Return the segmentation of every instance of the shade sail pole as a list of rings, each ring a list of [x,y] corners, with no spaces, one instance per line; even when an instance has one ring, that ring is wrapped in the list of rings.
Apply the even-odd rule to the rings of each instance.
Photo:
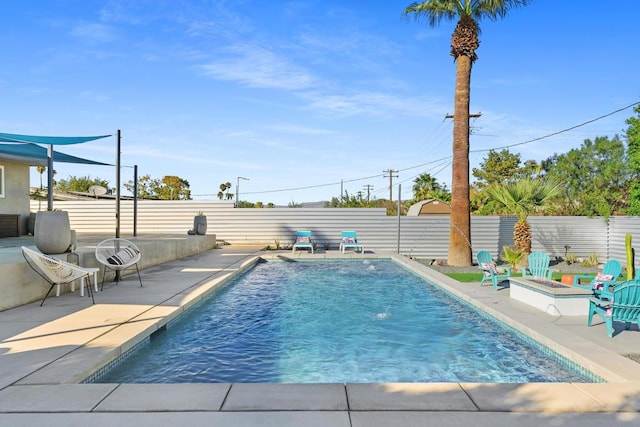
[[[121,131],[117,129],[117,137],[116,170],[116,230],[115,237],[118,238],[120,237],[120,184],[121,152]]]
[[[47,177],[48,181],[47,194],[47,210],[53,210],[53,145],[49,144],[47,147]]]
[[[137,195],[138,191],[138,165],[134,165],[134,191],[133,202],[134,206],[133,217],[133,237],[137,236],[137,213],[138,199]]]

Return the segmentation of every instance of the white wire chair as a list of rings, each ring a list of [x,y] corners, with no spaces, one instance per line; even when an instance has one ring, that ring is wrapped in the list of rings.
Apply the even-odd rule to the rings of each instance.
[[[60,285],[69,283],[79,279],[82,280],[81,286],[87,286],[88,296],[92,297],[92,302],[95,303],[94,297],[91,288],[91,283],[90,279],[96,269],[86,269],[82,267],[74,265],[51,256],[46,255],[23,246],[22,253],[28,265],[37,273],[51,285],[44,297],[40,305],[42,306],[54,287],[58,285],[58,291]]]
[[[141,288],[142,283],[139,271],[138,264],[141,258],[141,253],[138,247],[132,242],[128,240],[120,238],[111,238],[103,241],[98,244],[95,251],[96,260],[104,266],[102,280],[101,291],[104,285],[105,276],[108,269],[116,271],[115,278],[116,286],[120,279],[119,273],[126,269],[135,267],[139,280]]]

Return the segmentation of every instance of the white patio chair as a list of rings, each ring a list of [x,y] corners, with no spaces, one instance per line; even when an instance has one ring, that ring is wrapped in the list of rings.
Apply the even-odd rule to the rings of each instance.
[[[24,257],[28,265],[51,285],[40,305],[42,306],[54,287],[58,285],[58,291],[60,285],[70,283],[81,278],[81,286],[86,286],[88,292],[88,296],[91,296],[93,304],[95,302],[91,288],[90,276],[94,275],[95,269],[87,269],[41,253],[23,246],[21,249]]]
[[[132,242],[128,240],[120,238],[111,238],[103,241],[98,244],[95,251],[96,260],[104,266],[101,290],[102,290],[107,269],[116,271],[115,277],[116,285],[119,281],[120,277],[119,273],[126,269],[135,267],[142,288],[142,283],[139,271],[138,264],[141,258],[141,253],[137,246]]]

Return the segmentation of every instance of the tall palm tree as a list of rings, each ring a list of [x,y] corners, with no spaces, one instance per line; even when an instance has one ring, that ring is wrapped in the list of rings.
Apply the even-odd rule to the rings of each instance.
[[[40,174],[40,190],[43,190],[43,174],[46,170],[46,167],[41,165],[36,167],[37,172]]]
[[[549,204],[552,200],[562,194],[562,182],[555,180],[545,180],[538,178],[524,178],[514,182],[509,182],[504,184],[498,183],[493,184],[487,187],[487,191],[492,198],[505,209],[504,213],[514,214],[518,216],[518,220],[514,226],[514,247],[526,253],[531,253],[532,234],[530,226],[527,220],[528,215],[539,211]]]
[[[451,219],[448,264],[456,266],[469,266],[472,262],[471,245],[469,167],[469,115],[471,70],[473,62],[477,59],[476,51],[480,43],[478,37],[480,33],[479,21],[484,18],[496,20],[505,16],[510,9],[528,4],[532,0],[427,0],[410,4],[404,11],[405,16],[412,15],[416,18],[426,18],[431,27],[436,27],[442,20],[451,21],[458,20],[451,41],[451,53],[456,63],[456,76],[453,125],[453,146]]]

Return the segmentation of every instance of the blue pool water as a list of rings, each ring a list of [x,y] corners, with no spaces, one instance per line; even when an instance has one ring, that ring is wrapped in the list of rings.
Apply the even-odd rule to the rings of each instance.
[[[391,260],[329,260],[303,262],[266,262],[233,280],[209,299],[169,325],[166,331],[155,335],[147,344],[101,378],[97,382],[160,383],[224,382],[320,383],[383,382],[585,382],[590,380],[569,365],[526,343],[515,335]]]

